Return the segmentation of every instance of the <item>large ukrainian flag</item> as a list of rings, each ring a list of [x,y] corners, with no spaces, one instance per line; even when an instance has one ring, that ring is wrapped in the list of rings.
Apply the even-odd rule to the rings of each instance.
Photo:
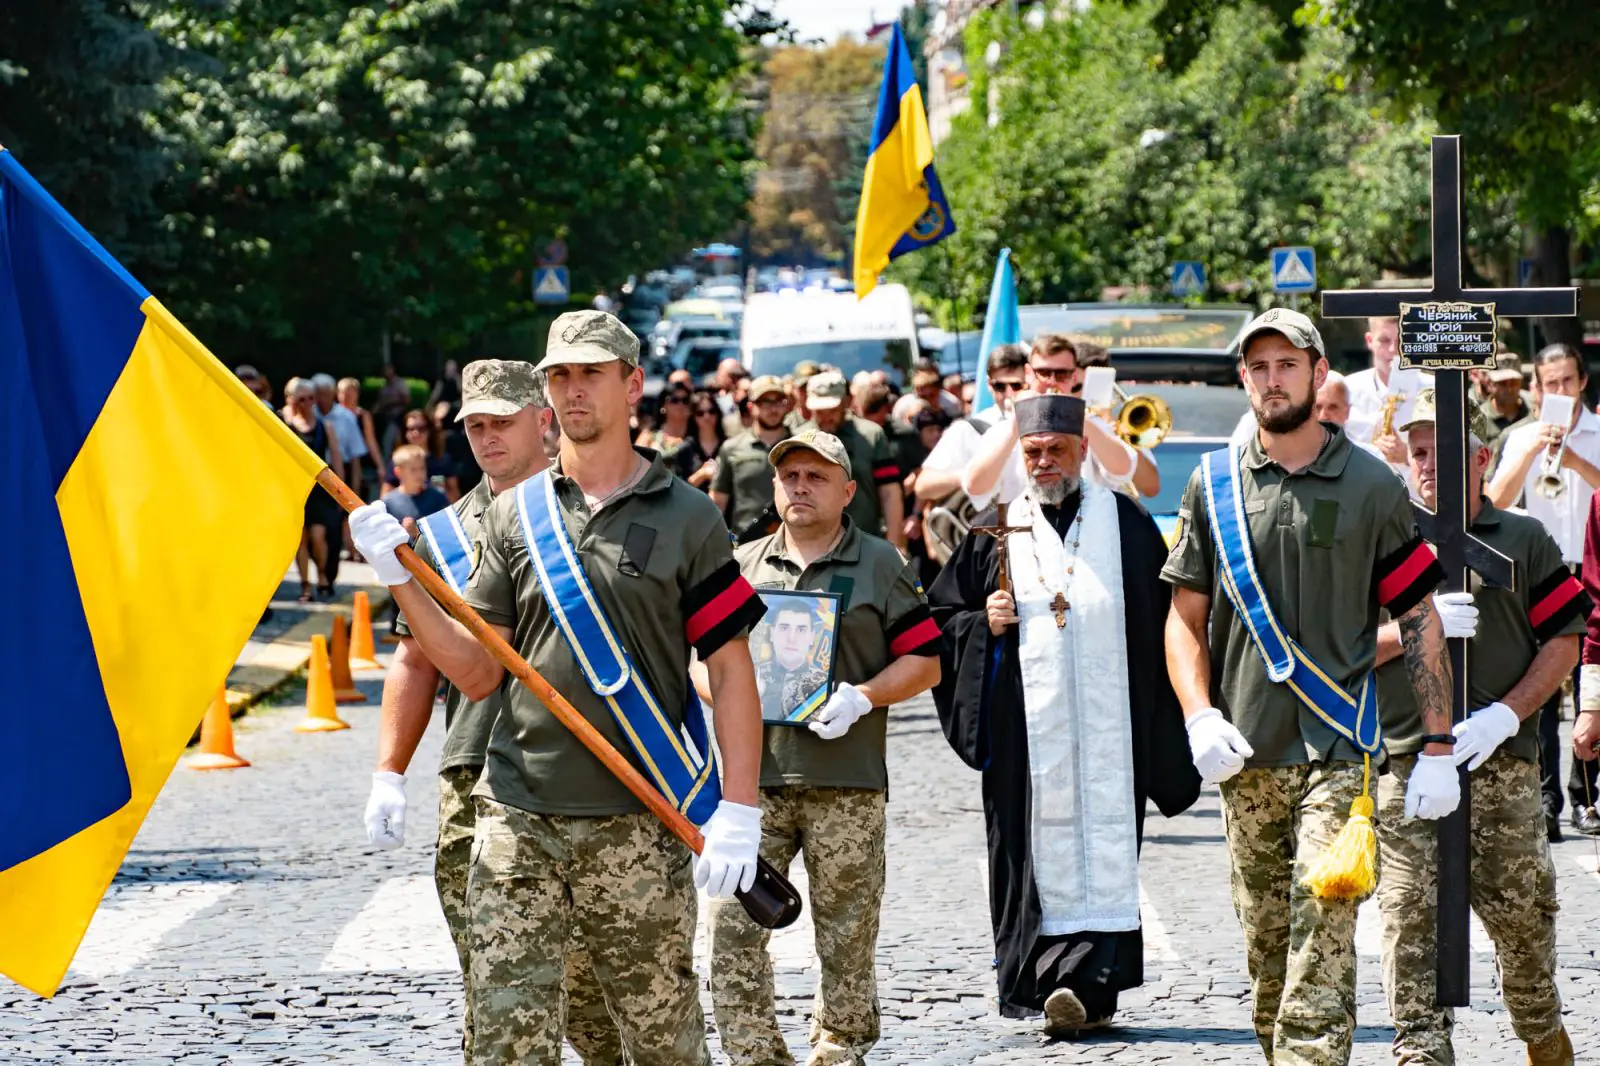
[[[899,22],[895,22],[888,52],[857,215],[854,254],[854,285],[859,299],[876,287],[878,275],[892,259],[936,242],[955,231],[953,218],[933,166],[933,145],[923,102]]]
[[[4,149],[0,149],[0,482],[8,504],[0,528],[7,606],[0,614],[0,674],[8,688],[0,709],[0,972],[42,995],[54,995],[91,918],[153,801],[280,580],[300,536],[304,501],[323,463],[68,215]]]

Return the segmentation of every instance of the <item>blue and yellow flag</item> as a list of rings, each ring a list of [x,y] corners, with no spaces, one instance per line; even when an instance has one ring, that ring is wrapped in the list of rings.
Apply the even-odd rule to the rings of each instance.
[[[0,612],[0,673],[8,685],[0,720],[0,972],[41,995],[53,995],[150,806],[282,578],[300,537],[304,502],[323,463],[49,196],[4,149],[0,149],[0,469],[8,498],[7,517],[0,525],[0,556],[9,563],[6,610]]]
[[[896,21],[888,51],[856,222],[854,254],[854,285],[859,299],[876,287],[878,275],[892,259],[935,243],[955,231],[955,224],[933,166],[933,144],[920,91],[900,26]]]

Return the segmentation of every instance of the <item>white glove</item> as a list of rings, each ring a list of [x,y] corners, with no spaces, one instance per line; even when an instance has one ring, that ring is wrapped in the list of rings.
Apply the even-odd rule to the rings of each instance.
[[[399,546],[408,545],[411,539],[397,519],[392,516],[381,502],[373,502],[350,512],[349,525],[352,540],[355,547],[372,567],[380,581],[387,586],[403,585],[412,579],[412,575],[397,559],[395,552]]]
[[[1522,722],[1513,710],[1503,703],[1494,702],[1471,713],[1466,720],[1454,726],[1453,733],[1457,740],[1454,746],[1454,761],[1457,766],[1469,761],[1468,770],[1473,771],[1480,767],[1500,745],[1517,733]]]
[[[694,864],[694,885],[715,900],[732,898],[736,891],[749,889],[756,878],[762,811],[758,808],[722,800],[702,829],[703,847]]]
[[[372,774],[373,783],[365,811],[365,821],[369,842],[383,850],[397,848],[403,845],[407,802],[404,790],[405,776],[391,772],[379,771]]]
[[[835,739],[843,736],[857,720],[873,709],[870,701],[856,688],[848,683],[840,683],[822,708],[816,713],[808,724],[811,730],[825,740]]]
[[[1455,810],[1460,803],[1460,786],[1455,755],[1428,756],[1420,755],[1411,775],[1404,802],[1404,817],[1408,820],[1416,818],[1431,820],[1443,818]]]
[[[1585,664],[1580,667],[1579,698],[1579,711],[1600,712],[1600,664]]]
[[[1224,718],[1220,709],[1209,707],[1187,719],[1186,723],[1193,762],[1205,782],[1215,784],[1230,778],[1243,769],[1246,759],[1254,756],[1253,750],[1240,732]]]
[[[1469,592],[1436,593],[1433,598],[1435,609],[1440,617],[1445,638],[1475,638],[1479,611],[1473,601],[1473,595]]]

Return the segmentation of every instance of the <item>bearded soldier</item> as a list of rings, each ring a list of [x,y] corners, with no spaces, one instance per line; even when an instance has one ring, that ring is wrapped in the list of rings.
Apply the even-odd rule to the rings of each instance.
[[[1313,890],[1313,872],[1368,789],[1369,773],[1381,751],[1374,680],[1379,607],[1397,619],[1407,675],[1416,690],[1425,733],[1404,803],[1420,818],[1442,818],[1460,803],[1449,722],[1451,682],[1440,620],[1430,599],[1443,574],[1430,547],[1420,537],[1405,487],[1380,460],[1353,446],[1340,428],[1312,420],[1313,404],[1328,371],[1321,335],[1305,315],[1278,307],[1255,318],[1240,337],[1241,377],[1259,426],[1245,446],[1205,455],[1180,504],[1180,532],[1162,575],[1175,588],[1167,630],[1167,667],[1185,714],[1193,762],[1207,782],[1220,784],[1235,908],[1244,932],[1257,1037],[1270,1062],[1339,1066],[1350,1060],[1355,1018],[1357,897]]]

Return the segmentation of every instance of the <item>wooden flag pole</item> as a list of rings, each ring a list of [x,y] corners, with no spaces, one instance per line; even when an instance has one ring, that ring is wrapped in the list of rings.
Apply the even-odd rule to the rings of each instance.
[[[705,845],[701,832],[676,808],[558,691],[526,661],[429,566],[408,546],[397,549],[396,557],[429,594],[486,649],[511,674],[519,680],[595,757],[679,839],[698,855]],[[761,859],[757,880],[749,892],[739,895],[753,919],[769,928],[783,928],[797,919],[800,907],[798,893],[776,869]],[[325,468],[317,475],[317,483],[349,513],[365,504],[331,469]]]

